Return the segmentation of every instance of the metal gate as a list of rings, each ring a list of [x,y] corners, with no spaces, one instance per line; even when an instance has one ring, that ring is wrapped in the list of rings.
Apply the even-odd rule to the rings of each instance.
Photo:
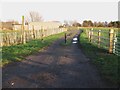
[[[120,30],[119,29],[115,31],[114,38],[114,42],[113,49],[113,53],[119,56],[120,56]]]

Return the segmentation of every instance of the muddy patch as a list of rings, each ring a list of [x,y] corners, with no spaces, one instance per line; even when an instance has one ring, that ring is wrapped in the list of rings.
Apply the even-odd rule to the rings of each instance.
[[[50,84],[57,80],[57,76],[51,73],[46,72],[42,72],[42,73],[33,74],[29,76],[30,78],[38,82],[43,82],[49,84]]]
[[[59,60],[57,64],[60,65],[71,64],[75,61],[74,60],[70,58],[66,55],[64,56],[59,57]]]

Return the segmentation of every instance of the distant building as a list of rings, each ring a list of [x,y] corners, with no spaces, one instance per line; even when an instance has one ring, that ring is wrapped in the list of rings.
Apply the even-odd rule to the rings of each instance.
[[[58,22],[54,21],[49,21],[47,22],[30,22],[29,25],[29,30],[32,30],[34,28],[36,30],[45,29],[49,29],[47,28],[51,29],[56,28],[60,28],[58,27],[62,24],[61,23],[57,21]]]
[[[18,22],[13,21],[9,21],[7,22],[0,22],[0,29],[3,30],[13,30],[14,24],[18,24]]]
[[[12,30],[13,28],[13,24],[12,26],[13,22],[0,22],[0,29],[5,30]]]
[[[28,23],[28,25],[25,24],[24,26],[24,30],[33,30],[34,29],[35,30],[46,29],[50,28],[48,29],[59,28],[59,26],[63,25],[58,21],[49,21],[47,22],[32,22]],[[22,28],[22,24],[10,22],[0,22],[0,29],[5,30],[21,30]]]
[[[13,30],[21,30],[22,28],[22,24],[13,24]],[[24,25],[24,30],[29,30],[29,29],[28,25]]]
[[[13,30],[21,30],[22,26],[22,24],[13,24]]]

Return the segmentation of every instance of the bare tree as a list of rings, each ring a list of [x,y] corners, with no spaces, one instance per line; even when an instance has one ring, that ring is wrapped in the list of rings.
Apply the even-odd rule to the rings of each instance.
[[[74,22],[72,19],[70,22],[69,20],[69,25],[72,26]]]
[[[29,14],[29,18],[27,15],[26,20],[26,22],[36,22],[43,21],[43,18],[42,17],[38,12],[34,11],[30,11]]]
[[[69,24],[67,20],[64,20],[64,25],[65,27],[69,26]]]

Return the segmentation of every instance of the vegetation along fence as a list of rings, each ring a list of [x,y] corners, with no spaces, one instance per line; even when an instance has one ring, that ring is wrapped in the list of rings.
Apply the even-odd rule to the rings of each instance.
[[[60,33],[66,31],[66,29],[64,28],[56,28],[52,29],[48,29],[44,30],[45,29],[37,30],[32,29],[34,30],[22,30],[7,32],[0,32],[0,37],[2,37],[2,39],[0,39],[0,44],[1,48],[3,46],[8,46],[12,45],[21,44],[22,43],[23,44],[31,40],[36,39],[42,39],[44,37],[51,35]]]
[[[119,38],[120,34],[119,36],[120,33],[118,33],[119,30],[118,29],[116,30],[112,29],[108,30],[97,30],[89,29],[91,30],[86,30],[86,33],[90,42],[98,46],[98,48],[103,48],[109,51],[109,53],[113,53],[119,56],[120,56],[120,36]]]

